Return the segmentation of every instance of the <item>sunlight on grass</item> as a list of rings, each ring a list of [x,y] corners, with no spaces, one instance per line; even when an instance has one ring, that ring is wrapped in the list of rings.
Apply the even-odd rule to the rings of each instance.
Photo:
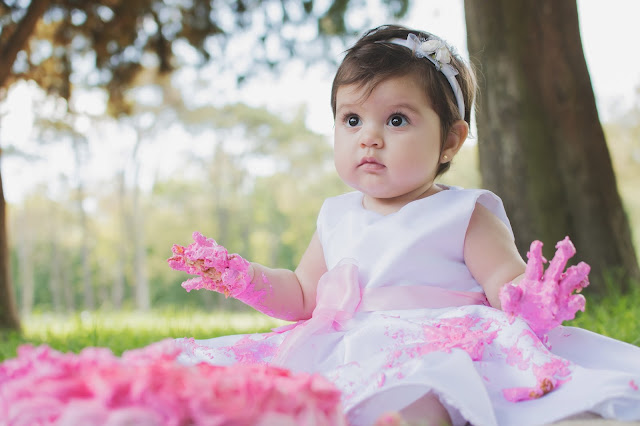
[[[16,347],[27,342],[35,345],[46,344],[57,350],[77,352],[86,347],[93,346],[109,347],[118,356],[125,350],[141,347],[166,338],[194,337],[198,339],[202,339],[231,334],[254,333],[268,332],[273,328],[287,323],[256,312],[218,312],[163,310],[145,313],[137,312],[84,312],[73,315],[63,315],[48,313],[37,314],[23,320],[23,336],[13,335],[2,336],[0,343],[0,359],[15,357]]]

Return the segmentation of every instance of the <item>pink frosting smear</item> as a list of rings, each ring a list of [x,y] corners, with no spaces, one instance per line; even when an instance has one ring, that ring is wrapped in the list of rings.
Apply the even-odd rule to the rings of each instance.
[[[513,318],[517,316],[525,320],[536,334],[543,342],[547,343],[547,333],[554,328],[561,325],[563,321],[574,319],[577,311],[584,311],[585,305],[585,299],[583,295],[573,293],[578,293],[589,284],[588,277],[590,266],[583,262],[568,268],[563,272],[568,261],[576,252],[575,247],[567,236],[566,238],[556,244],[556,253],[545,272],[543,264],[547,262],[542,255],[542,243],[538,241],[533,241],[527,254],[528,260],[524,276],[518,284],[510,283],[502,287],[499,295],[503,310]]]
[[[569,365],[569,361],[563,360],[558,358],[550,361],[540,366],[533,365],[533,369],[536,380],[536,385],[532,387],[524,387],[504,389],[503,394],[506,399],[512,402],[516,402],[540,398],[571,379]]]
[[[169,266],[174,270],[183,271],[199,277],[187,280],[181,284],[188,291],[200,289],[205,289],[223,293],[227,297],[235,297],[244,292],[251,280],[248,271],[250,263],[237,254],[228,254],[227,249],[220,245],[213,239],[204,237],[200,232],[193,232],[193,238],[194,242],[186,247],[175,244],[172,248],[173,256],[168,259]]]
[[[340,403],[340,392],[328,381],[318,374],[296,373],[272,366],[239,364],[227,367],[203,363],[187,366],[175,361],[180,350],[173,340],[165,340],[144,348],[126,352],[120,357],[115,356],[106,348],[87,348],[78,354],[58,352],[45,345],[37,347],[26,345],[19,347],[17,357],[0,363],[0,417],[6,425],[152,425],[266,425],[275,424],[320,426],[347,425]]]

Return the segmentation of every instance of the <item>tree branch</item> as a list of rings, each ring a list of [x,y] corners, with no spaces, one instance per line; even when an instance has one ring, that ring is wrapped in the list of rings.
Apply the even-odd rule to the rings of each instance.
[[[5,46],[0,46],[0,56],[2,60],[0,67],[0,88],[4,87],[11,73],[11,70],[18,53],[23,48],[30,37],[33,33],[36,25],[38,21],[44,13],[50,4],[50,0],[32,0],[23,19],[18,23],[14,32],[9,38]]]

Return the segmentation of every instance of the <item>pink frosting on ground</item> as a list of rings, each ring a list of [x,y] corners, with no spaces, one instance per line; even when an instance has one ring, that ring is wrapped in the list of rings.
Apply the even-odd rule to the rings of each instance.
[[[213,239],[205,237],[197,232],[193,232],[193,242],[186,248],[177,244],[172,247],[173,256],[168,259],[169,266],[173,269],[200,276],[190,279],[182,283],[182,287],[189,291],[203,288],[225,294],[226,297],[239,295],[245,291],[250,282],[248,271],[250,263],[237,254],[228,254],[227,250]]]
[[[571,266],[563,273],[567,261],[575,254],[576,250],[567,236],[566,238],[556,244],[556,254],[543,274],[543,265],[547,261],[542,255],[542,243],[538,241],[533,241],[527,255],[528,261],[524,276],[520,282],[516,284],[511,283],[502,287],[499,295],[503,310],[513,317],[518,316],[525,320],[540,339],[546,342],[548,332],[559,325],[564,321],[573,319],[578,310],[584,311],[585,305],[585,297],[579,294],[574,294],[589,284],[588,279],[590,267],[584,262]]]
[[[79,354],[58,352],[44,345],[39,347],[25,345],[20,347],[16,358],[7,360],[0,364],[0,418],[8,425],[71,425],[98,424],[121,425],[139,424],[150,425],[237,425],[258,424],[347,425],[340,403],[340,392],[322,376],[303,373],[294,374],[287,370],[265,365],[237,365],[225,367],[204,363],[188,366],[174,361],[180,350],[173,340],[166,340],[141,349],[125,352],[122,357],[116,357],[108,349],[86,348]]]

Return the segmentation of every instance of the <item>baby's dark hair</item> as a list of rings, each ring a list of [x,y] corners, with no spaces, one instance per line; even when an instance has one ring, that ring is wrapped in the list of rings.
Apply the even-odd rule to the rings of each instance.
[[[366,88],[369,95],[381,82],[391,78],[413,75],[422,87],[434,110],[440,118],[441,126],[441,149],[454,122],[462,118],[470,125],[470,117],[477,86],[474,72],[463,60],[451,46],[447,45],[451,54],[451,64],[458,72],[456,78],[461,89],[465,106],[464,117],[460,117],[457,101],[450,84],[445,76],[427,59],[418,57],[406,47],[385,42],[395,38],[406,39],[409,34],[414,34],[421,39],[441,39],[433,34],[396,25],[384,25],[368,31],[348,50],[333,80],[331,102],[334,118],[336,113],[336,98],[338,87],[355,84],[360,88]],[[451,165],[447,162],[439,166],[436,176],[444,173]]]

